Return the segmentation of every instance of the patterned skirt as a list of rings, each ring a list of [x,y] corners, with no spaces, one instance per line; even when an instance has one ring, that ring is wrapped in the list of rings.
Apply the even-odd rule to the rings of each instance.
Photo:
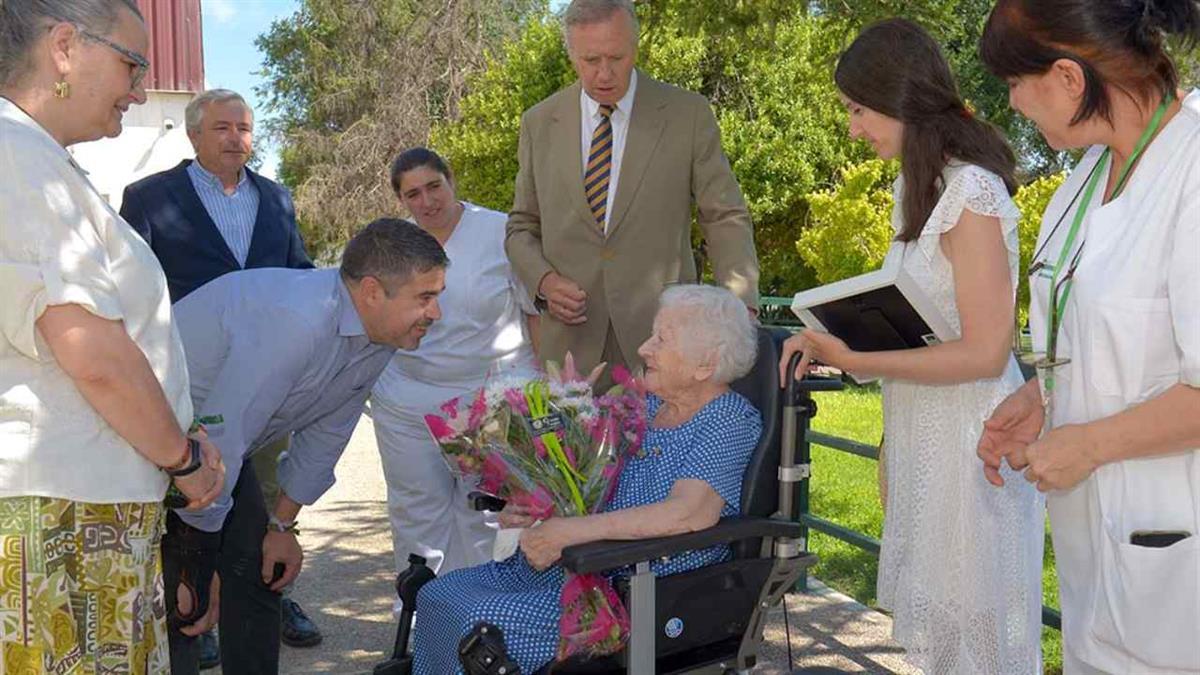
[[[164,528],[164,509],[156,503],[94,504],[40,497],[0,498],[0,672],[6,675],[44,673],[79,675],[169,673],[169,664],[161,567],[161,539]]]

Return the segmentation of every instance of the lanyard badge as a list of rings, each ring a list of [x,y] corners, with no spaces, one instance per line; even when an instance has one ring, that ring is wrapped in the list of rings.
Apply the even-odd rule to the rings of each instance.
[[[1082,224],[1094,197],[1102,172],[1094,170],[1084,189],[1082,201],[1077,210],[1056,263],[1052,268],[1041,262],[1030,268],[1030,275],[1050,279],[1046,349],[1034,363],[1042,395],[1042,402],[1045,409],[1044,431],[1049,431],[1052,419],[1056,369],[1069,363],[1070,359],[1058,357],[1057,345],[1062,321],[1073,286],[1075,271],[1079,263],[1085,242],[1081,242],[1077,250],[1071,255]],[[1127,182],[1132,169],[1161,125],[1166,112],[1173,101],[1174,96],[1167,96],[1157,109],[1121,170],[1111,200],[1120,195]],[[1106,148],[1098,160],[1096,167],[1104,166],[1111,158],[1111,149]]]

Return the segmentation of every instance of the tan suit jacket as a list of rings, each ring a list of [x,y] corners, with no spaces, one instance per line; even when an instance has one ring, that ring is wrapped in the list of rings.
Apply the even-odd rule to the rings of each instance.
[[[583,368],[599,363],[610,323],[627,365],[640,364],[636,350],[650,334],[659,296],[667,285],[695,282],[698,278],[689,234],[694,203],[718,282],[734,291],[748,306],[757,307],[758,265],[748,210],[721,146],[716,120],[705,97],[652,79],[639,72],[622,164],[607,234],[595,222],[584,196],[581,133],[580,83],[576,82],[532,107],[522,116],[514,203],[507,225],[506,252],[523,283],[535,294],[543,277],[552,270],[573,280],[587,292],[587,323],[568,327],[546,312],[540,323],[540,358],[560,361],[569,349]]]

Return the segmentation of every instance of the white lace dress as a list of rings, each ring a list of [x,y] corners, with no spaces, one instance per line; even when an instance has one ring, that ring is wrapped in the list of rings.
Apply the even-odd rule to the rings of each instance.
[[[910,662],[930,674],[1029,675],[1040,671],[1040,621],[1044,502],[1038,492],[1017,473],[1005,472],[1006,487],[999,489],[986,482],[976,450],[983,423],[997,404],[1023,383],[1014,359],[1002,377],[949,386],[933,386],[895,380],[883,382],[885,455],[888,495],[878,582],[878,603],[894,615],[893,636],[907,651]],[[1015,289],[1017,278],[1019,212],[998,176],[971,164],[951,163],[943,173],[944,192],[917,241],[894,243],[889,256],[903,256],[903,267],[937,304],[956,330],[960,330],[952,266],[940,247],[940,236],[955,226],[964,209],[1001,219]],[[896,181],[893,226],[899,231],[903,177]]]

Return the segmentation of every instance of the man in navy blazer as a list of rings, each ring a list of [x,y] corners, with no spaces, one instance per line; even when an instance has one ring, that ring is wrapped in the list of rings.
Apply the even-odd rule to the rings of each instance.
[[[196,160],[185,160],[174,168],[145,178],[125,188],[120,214],[150,244],[165,272],[173,304],[219,276],[242,269],[267,267],[312,268],[297,227],[293,205],[287,189],[245,168],[252,152],[253,112],[237,92],[219,89],[203,92],[189,103],[185,114],[186,130],[196,152]],[[296,603],[286,596],[282,601],[281,639],[293,646],[312,646],[322,641],[319,629]],[[280,453],[287,449],[287,440],[257,450],[254,467],[265,493],[277,488],[276,469]],[[221,661],[215,634],[209,633],[198,644],[200,668],[216,666]],[[173,654],[184,639],[172,632]]]
[[[244,215],[252,215],[251,226],[240,239],[229,241],[213,216],[220,217],[243,207],[253,206],[252,200],[217,206],[212,214],[204,202],[191,173],[200,173],[203,180],[221,175],[223,166],[206,167],[206,152],[197,146],[198,163],[186,159],[173,169],[149,176],[126,187],[120,214],[151,245],[167,276],[172,302],[176,302],[197,288],[223,274],[241,269],[264,267],[313,268],[300,236],[290,195],[282,186],[244,167],[248,158],[252,127],[238,131],[238,120],[219,120],[215,109],[206,116],[217,123],[217,135],[211,141],[216,146],[212,152],[217,164],[238,165],[233,173],[249,192],[257,192],[257,209],[243,210]],[[219,101],[211,99],[198,107],[203,121],[205,108],[229,109],[250,121],[250,110],[235,93],[236,98]],[[246,150],[240,154],[230,149],[244,138]],[[244,255],[238,256],[239,243],[246,249]],[[201,135],[208,135],[211,130],[201,129]],[[206,137],[198,145],[210,142]]]
[[[240,269],[266,267],[313,268],[297,228],[291,197],[287,190],[278,184],[245,168],[246,179],[258,188],[260,198],[248,255],[243,264],[237,261],[201,201],[187,174],[187,168],[194,160],[185,160],[174,168],[148,177],[128,186],[125,191],[121,214],[150,244],[167,274],[172,302],[176,302],[197,288],[223,274]]]

